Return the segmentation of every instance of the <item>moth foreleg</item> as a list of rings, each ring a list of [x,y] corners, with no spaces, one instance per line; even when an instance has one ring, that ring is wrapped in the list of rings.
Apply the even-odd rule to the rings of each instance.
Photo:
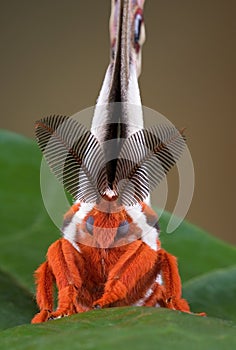
[[[84,262],[82,257],[78,251],[74,248],[70,242],[65,239],[62,239],[57,241],[49,247],[48,253],[47,255],[49,264],[52,270],[55,277],[56,283],[58,290],[58,305],[56,311],[53,312],[51,316],[53,318],[57,318],[70,315],[75,313],[84,311],[79,302],[79,297],[80,291],[82,284],[82,280],[81,273],[84,268]]]
[[[53,309],[53,275],[51,269],[50,269],[47,261],[42,264],[39,267],[35,272],[35,276],[37,289],[36,294],[36,300],[39,307],[40,311],[39,313],[35,315],[31,322],[34,323],[38,323],[46,321],[50,316],[51,313]]]
[[[168,253],[163,249],[158,250],[158,268],[161,274],[163,281],[163,285],[164,289],[163,298],[159,299],[159,303],[163,306],[167,308],[179,310],[185,312],[190,312],[189,306],[186,300],[182,298],[182,286],[177,264],[177,259],[172,255]]]
[[[83,271],[84,265],[83,259],[79,252],[72,246],[70,242],[64,239],[60,239],[51,245],[48,250],[47,257],[47,261],[39,267],[40,268],[36,271],[37,293],[37,302],[40,308],[40,313],[33,318],[32,323],[37,323],[47,321],[48,319],[52,319],[70,315],[79,312],[85,311],[83,307],[80,304],[79,299],[80,291],[82,284],[81,271]],[[55,280],[58,291],[58,302],[57,309],[53,312],[53,282]]]
[[[94,307],[103,307],[116,302],[126,299],[125,305],[128,305],[129,301],[129,296],[133,294],[136,286],[143,277],[148,274],[153,274],[153,269],[156,263],[157,256],[155,251],[141,241],[135,241],[120,258],[115,266],[111,270],[109,274],[108,279],[105,285],[104,293],[102,297],[94,302]],[[137,300],[139,297],[137,294]]]

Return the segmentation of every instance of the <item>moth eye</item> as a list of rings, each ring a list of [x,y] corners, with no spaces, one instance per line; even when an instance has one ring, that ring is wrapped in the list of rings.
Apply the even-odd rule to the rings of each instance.
[[[87,231],[91,234],[93,234],[93,232],[94,218],[91,216],[89,216],[86,221],[86,227]]]
[[[128,221],[125,220],[121,222],[117,230],[117,234],[118,236],[122,236],[126,235],[129,230],[129,225]]]
[[[138,44],[140,38],[141,30],[141,26],[143,21],[143,17],[141,13],[139,12],[137,12],[135,16],[134,23],[134,43],[137,44]]]

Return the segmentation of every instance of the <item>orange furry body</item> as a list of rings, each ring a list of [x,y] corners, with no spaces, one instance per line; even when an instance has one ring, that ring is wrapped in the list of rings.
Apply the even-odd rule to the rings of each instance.
[[[176,258],[161,248],[159,240],[157,240],[157,250],[153,249],[139,237],[128,244],[121,243],[116,246],[112,247],[112,231],[108,238],[104,232],[101,237],[111,243],[109,248],[101,248],[91,245],[91,239],[96,239],[96,233],[92,236],[85,234],[85,244],[76,242],[76,248],[67,239],[63,238],[55,242],[49,247],[46,261],[36,271],[37,292],[36,296],[40,311],[33,319],[31,323],[37,323],[97,308],[131,305],[150,306],[157,306],[180,310],[186,312],[190,312],[188,304],[181,296],[181,283],[177,266]],[[119,213],[109,214],[110,220],[107,225],[118,226],[124,214],[129,221],[131,234],[133,230],[137,230],[137,225],[132,222],[130,217],[121,210]],[[104,215],[95,208],[91,212],[95,218],[96,225],[101,231],[104,226]],[[148,221],[152,221],[156,214],[146,205],[142,203],[142,211]],[[65,221],[69,221],[80,207],[79,205],[74,205],[65,216]],[[54,312],[53,287],[55,282],[58,290],[58,306]],[[82,228],[86,220],[86,216],[81,225]],[[99,237],[102,232],[97,232]]]

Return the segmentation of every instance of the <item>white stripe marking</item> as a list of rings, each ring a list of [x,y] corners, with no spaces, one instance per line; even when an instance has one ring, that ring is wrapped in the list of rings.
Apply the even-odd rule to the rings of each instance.
[[[132,218],[133,222],[142,230],[142,241],[148,245],[154,250],[156,251],[158,250],[157,241],[158,237],[158,233],[156,229],[148,224],[146,218],[145,214],[142,211],[142,206],[138,204],[134,206],[127,206],[125,207],[129,216]]]
[[[153,294],[153,290],[152,287],[150,287],[145,294],[145,296],[137,301],[137,302],[132,305],[136,306],[143,306],[149,297]],[[161,285],[163,284],[162,278],[161,274],[158,274],[156,277],[154,284],[155,284],[155,282]],[[160,307],[160,305],[158,303],[154,306],[156,307]]]
[[[82,223],[83,220],[86,215],[91,211],[95,204],[93,203],[84,203],[82,202],[79,209],[74,215],[71,221],[65,228],[63,232],[63,237],[71,243],[75,249],[79,252],[81,252],[76,242],[77,230],[77,225]]]
[[[149,288],[145,294],[145,296],[132,305],[137,306],[143,306],[145,302],[153,293],[153,292],[152,288]]]

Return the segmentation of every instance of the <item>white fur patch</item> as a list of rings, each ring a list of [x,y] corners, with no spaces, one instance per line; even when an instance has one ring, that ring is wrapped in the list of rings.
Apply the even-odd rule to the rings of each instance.
[[[143,128],[144,124],[143,123],[143,112],[141,100],[139,87],[136,73],[136,69],[133,63],[130,66],[130,73],[128,89],[127,106],[127,120],[126,122],[128,126],[127,134],[130,136],[132,134]]]
[[[137,106],[141,106],[142,105],[141,102],[140,92],[138,82],[136,71],[134,64],[131,64],[130,67],[130,73],[128,91],[128,102]],[[141,119],[135,119],[137,120],[137,124],[141,129],[143,126],[143,118],[139,118]]]
[[[130,68],[130,72],[128,88],[127,95],[127,101],[123,101],[126,105],[127,109],[127,115],[124,119],[124,121],[127,125],[127,132],[128,136],[139,130],[143,128],[143,113],[140,94],[136,71],[135,65],[131,63]],[[107,106],[111,80],[112,76],[112,68],[111,63],[107,69],[103,83],[97,101],[92,122],[91,131],[100,142],[102,142],[106,132],[105,128],[100,126],[105,126],[109,121]]]
[[[162,285],[163,285],[163,280],[161,274],[158,274],[155,281],[159,284]]]
[[[102,142],[105,134],[105,130],[104,126],[108,123],[108,115],[107,106],[109,93],[111,77],[112,68],[111,65],[109,65],[106,72],[104,80],[102,85],[94,112],[94,115],[92,120],[91,131],[100,142]],[[100,126],[103,125],[103,128]]]
[[[136,306],[143,306],[149,297],[153,294],[153,290],[152,287],[150,287],[145,294],[145,296],[137,301],[135,304],[132,305]],[[156,277],[155,282],[156,282],[161,285],[163,284],[162,278],[160,273]],[[160,306],[158,303],[154,306],[156,307],[160,307]]]
[[[77,229],[77,225],[82,223],[83,220],[86,215],[91,211],[94,206],[94,203],[84,203],[82,202],[79,209],[74,215],[71,221],[65,228],[63,232],[63,237],[70,242],[77,251],[81,252],[77,244],[76,243]]]
[[[134,304],[132,305],[137,306],[143,306],[146,301],[153,293],[153,292],[152,288],[149,288],[145,294],[145,296],[139,300]]]
[[[157,251],[158,249],[157,243],[158,233],[156,229],[148,224],[146,218],[145,214],[142,212],[142,208],[140,204],[131,207],[126,205],[126,209],[128,214],[132,219],[135,224],[142,230],[142,241],[152,248],[153,250]]]
[[[106,196],[108,196],[110,198],[114,197],[116,194],[114,191],[109,188],[107,188],[105,192]]]

